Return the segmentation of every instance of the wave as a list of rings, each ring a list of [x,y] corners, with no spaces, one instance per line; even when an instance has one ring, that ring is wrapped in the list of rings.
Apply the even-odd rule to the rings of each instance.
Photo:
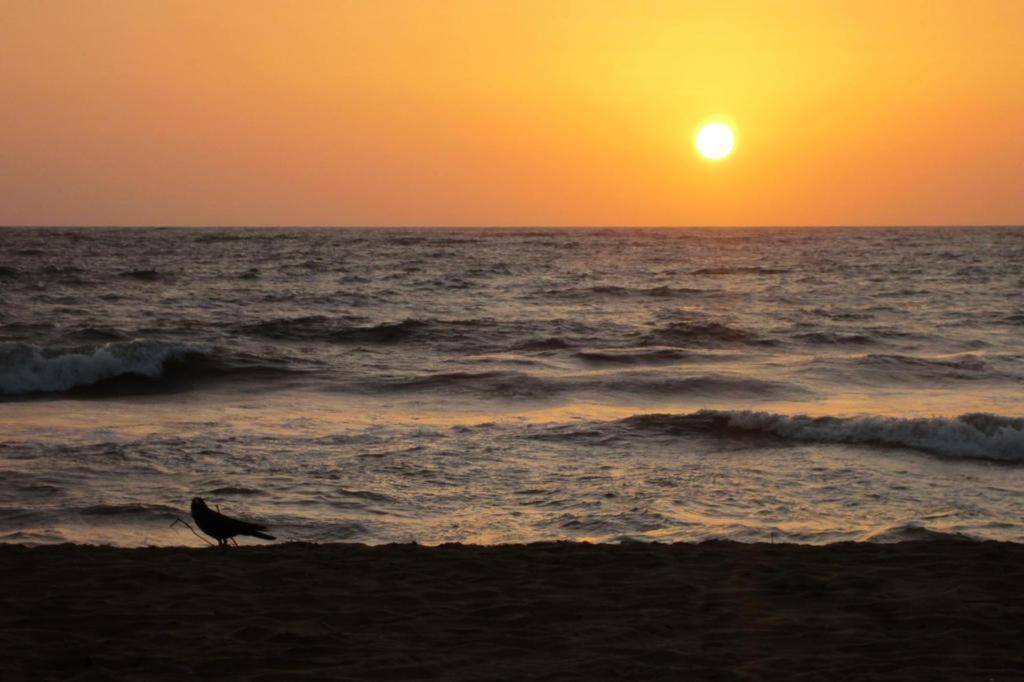
[[[638,415],[625,419],[622,423],[629,428],[679,433],[761,434],[799,442],[900,446],[949,457],[982,459],[1024,463],[1024,419],[983,413],[966,414],[953,418],[903,418],[876,416],[848,417],[813,417],[802,415],[791,416],[764,412],[704,410],[688,414],[654,414]]]
[[[571,344],[562,338],[554,337],[533,339],[516,344],[512,347],[513,350],[532,351],[542,351],[559,350],[571,348]]]
[[[149,269],[136,269],[121,272],[116,276],[123,278],[132,279],[137,281],[150,282],[158,281],[164,278],[164,275],[155,270]]]
[[[875,315],[871,312],[852,310],[834,310],[819,308],[810,311],[813,315],[839,321],[859,321],[872,319]]]
[[[211,490],[206,493],[209,495],[255,495],[262,494],[262,490],[240,486],[224,486]]]
[[[799,385],[727,374],[707,374],[691,376],[667,376],[663,374],[636,372],[584,380],[580,387],[586,390],[602,392],[623,393],[645,397],[657,398],[671,396],[679,397],[702,396],[721,398],[754,399],[789,397],[795,399],[808,397],[812,393]]]
[[[1021,377],[1013,368],[1016,357],[997,354],[987,354],[984,358],[973,354],[919,356],[909,354],[873,354],[814,357],[803,369],[813,375],[820,375],[824,371],[831,380],[840,377],[844,380],[869,386],[890,385],[950,387],[953,382],[1007,382],[1020,381]]]
[[[870,354],[854,361],[859,365],[867,369],[885,372],[891,378],[952,380],[953,379],[982,379],[994,375],[987,363],[976,355],[964,355],[945,358],[929,358],[895,354]]]
[[[40,272],[45,275],[60,276],[72,276],[77,274],[84,273],[83,269],[75,266],[67,265],[47,265],[40,269]]]
[[[154,516],[162,518],[169,518],[182,513],[179,509],[159,504],[128,503],[124,504],[98,504],[81,509],[79,513],[83,515],[94,516]]]
[[[59,544],[67,541],[64,535],[56,531],[29,529],[31,530],[16,531],[4,533],[0,533],[0,544],[20,544],[24,545],[47,544]]]
[[[417,377],[383,381],[370,385],[374,389],[388,391],[427,391],[443,389],[447,391],[491,395],[513,399],[520,398],[538,399],[564,392],[567,387],[556,381],[541,378],[520,372],[491,371],[493,372],[447,372]]]
[[[598,375],[540,376],[514,371],[490,371],[486,372],[447,372],[421,376],[385,380],[354,388],[382,391],[419,391],[440,390],[513,399],[540,399],[556,397],[567,393],[600,394],[619,394],[651,399],[685,396],[727,397],[748,399],[774,397],[804,398],[809,394],[808,390],[798,385],[723,374],[709,374],[689,376],[672,376],[661,373],[640,371]]]
[[[693,287],[683,287],[664,285],[644,287],[617,285],[596,285],[592,286],[569,286],[562,288],[539,288],[525,295],[526,298],[534,298],[544,300],[552,298],[558,298],[579,301],[595,301],[599,299],[625,300],[638,298],[643,299],[665,299],[695,297],[701,297],[711,295],[721,296],[723,292],[719,290]]]
[[[809,332],[797,334],[793,337],[806,343],[818,345],[864,345],[876,343],[878,340],[864,334],[850,333],[842,333],[823,331],[817,332]]]
[[[250,241],[259,238],[259,235],[247,234],[238,235],[228,234],[201,234],[203,235],[192,236],[192,241],[199,243],[231,242],[242,241]]]
[[[0,395],[9,396],[73,392],[90,392],[95,395],[158,391],[179,389],[193,381],[228,375],[278,373],[285,371],[271,366],[248,362],[230,364],[216,358],[212,352],[189,344],[142,340],[108,343],[99,347],[78,351],[49,350],[25,343],[0,343]]]
[[[397,323],[386,323],[365,327],[354,327],[338,330],[329,335],[332,341],[340,343],[370,343],[385,344],[398,343],[409,339],[427,326],[426,322],[414,319],[407,319]]]
[[[66,341],[75,343],[104,342],[112,342],[129,340],[129,336],[119,330],[102,328],[89,326],[82,326],[74,328],[68,330],[62,334],[61,339]]]
[[[615,285],[599,285],[584,289],[572,289],[564,292],[552,291],[548,293],[556,294],[560,293],[567,294],[587,295],[591,294],[611,296],[633,296],[663,298],[669,298],[678,296],[697,295],[712,293],[705,289],[686,287],[674,287],[666,285],[651,287],[631,287]]]
[[[912,523],[896,526],[871,533],[863,539],[868,542],[881,544],[905,542],[930,542],[955,540],[968,542],[975,541],[972,537],[963,534],[938,531]]]
[[[790,270],[782,268],[771,268],[759,266],[739,266],[735,267],[707,268],[701,268],[693,271],[689,274],[706,276],[711,275],[718,276],[723,275],[746,274],[766,275],[771,274],[781,274],[788,273]]]
[[[428,326],[427,322],[414,319],[409,319],[395,323],[384,323],[368,326],[360,326],[353,323],[361,318],[350,317],[332,318],[318,315],[292,318],[280,318],[243,325],[235,328],[239,333],[279,340],[318,340],[337,343],[360,343],[391,344],[407,340]]]
[[[754,345],[761,346],[774,345],[773,341],[764,338],[750,331],[716,322],[674,322],[646,334],[643,338],[644,345],[685,345],[708,346],[735,345]]]
[[[624,366],[654,364],[668,364],[694,360],[694,353],[672,348],[661,348],[648,350],[613,350],[591,351],[578,351],[572,355],[586,364],[598,366]]]
[[[197,347],[184,344],[171,344],[148,341],[134,341],[126,343],[107,344],[90,352],[74,352],[52,355],[32,344],[12,343],[0,345],[0,394],[15,395],[45,392],[63,392],[77,387],[93,385],[118,376],[131,375],[153,379],[162,376],[166,362],[183,360],[191,356],[203,356],[204,352]]]
[[[385,322],[371,325],[365,324],[366,318],[355,315],[332,317],[315,315],[295,318],[279,318],[229,327],[234,333],[286,341],[320,341],[328,344],[351,345],[396,345],[404,343],[427,344],[444,347],[450,352],[463,354],[516,351],[550,351],[571,348],[577,344],[576,338],[593,343],[593,330],[583,323],[561,320],[530,321],[487,318],[471,319],[408,318],[397,322]]]
[[[290,318],[279,318],[240,325],[233,328],[235,332],[248,335],[281,340],[309,340],[322,337],[325,333],[325,327],[334,323],[329,318],[318,315]]]
[[[10,266],[0,266],[0,280],[12,280],[16,281],[34,279],[51,279],[63,284],[85,284],[81,276],[85,271],[73,266],[64,266],[48,265],[36,270],[23,270]]]

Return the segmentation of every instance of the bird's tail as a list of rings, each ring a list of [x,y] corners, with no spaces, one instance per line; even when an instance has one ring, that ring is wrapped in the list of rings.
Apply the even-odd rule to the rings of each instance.
[[[267,540],[275,540],[277,539],[273,536],[261,531],[253,531],[247,534],[259,538]]]

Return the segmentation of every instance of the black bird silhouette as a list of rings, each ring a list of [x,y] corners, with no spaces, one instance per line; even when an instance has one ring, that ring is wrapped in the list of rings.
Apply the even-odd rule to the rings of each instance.
[[[277,538],[266,533],[267,526],[231,518],[209,508],[202,498],[194,497],[191,503],[191,514],[198,527],[206,534],[218,540],[219,546],[227,546],[228,540],[237,535],[246,535],[273,541]]]

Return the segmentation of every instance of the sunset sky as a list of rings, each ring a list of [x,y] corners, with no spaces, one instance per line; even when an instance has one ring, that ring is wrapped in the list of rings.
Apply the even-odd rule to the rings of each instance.
[[[1021,224],[1024,216],[1024,4],[1019,0],[933,0],[628,2],[566,1],[290,1],[0,0],[0,225],[752,225]],[[729,123],[737,136],[734,154],[714,163],[697,155],[693,139],[700,125],[713,119]]]

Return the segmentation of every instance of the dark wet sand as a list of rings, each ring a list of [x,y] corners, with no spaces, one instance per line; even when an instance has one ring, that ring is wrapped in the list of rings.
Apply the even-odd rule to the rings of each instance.
[[[822,547],[712,543],[696,545],[630,545],[540,544],[524,546],[384,546],[291,544],[237,549],[121,549],[64,545],[33,548],[0,545],[0,679],[254,679],[611,679],[750,680],[1024,680],[1024,545],[943,541],[892,545],[844,544]]]

